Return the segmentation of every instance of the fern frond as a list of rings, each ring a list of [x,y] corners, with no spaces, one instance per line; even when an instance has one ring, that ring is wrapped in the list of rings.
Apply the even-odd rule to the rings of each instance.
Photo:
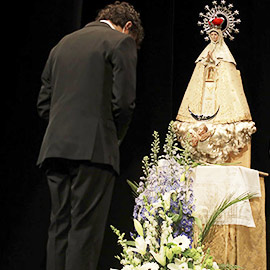
[[[203,230],[199,237],[199,241],[201,245],[205,240],[210,231],[211,228],[215,223],[220,214],[229,207],[233,205],[242,201],[248,200],[254,197],[256,195],[253,193],[244,193],[234,199],[232,199],[234,195],[235,194],[231,194],[226,197],[219,205],[215,207],[215,209],[210,217]]]

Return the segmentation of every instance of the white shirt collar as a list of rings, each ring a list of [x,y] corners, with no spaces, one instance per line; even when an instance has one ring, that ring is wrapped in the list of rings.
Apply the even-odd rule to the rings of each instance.
[[[115,28],[110,21],[106,20],[100,20],[100,22],[108,24],[111,28],[115,30]]]

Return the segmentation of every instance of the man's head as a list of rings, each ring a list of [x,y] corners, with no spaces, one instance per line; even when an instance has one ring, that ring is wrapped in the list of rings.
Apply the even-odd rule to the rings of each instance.
[[[113,4],[108,4],[104,9],[100,10],[96,18],[96,20],[108,20],[112,22],[116,27],[116,30],[120,31],[126,34],[130,34],[135,40],[138,48],[139,48],[144,36],[144,32],[143,28],[141,24],[140,15],[134,8],[133,6],[126,2],[121,2],[117,1]]]

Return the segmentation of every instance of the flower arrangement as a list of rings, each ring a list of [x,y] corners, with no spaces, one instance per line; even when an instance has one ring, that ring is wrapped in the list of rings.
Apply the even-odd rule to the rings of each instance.
[[[125,235],[113,226],[110,227],[118,237],[118,242],[122,247],[122,253],[116,257],[120,261],[123,270],[183,270],[230,269],[228,265],[219,265],[214,261],[209,249],[205,250],[203,243],[206,237],[219,214],[232,204],[249,198],[253,195],[247,194],[233,200],[225,199],[217,209],[203,229],[200,220],[196,218],[192,185],[193,184],[192,169],[199,164],[193,161],[187,151],[179,148],[178,147],[176,136],[173,130],[173,121],[169,125],[168,131],[163,148],[164,153],[160,156],[160,142],[158,133],[154,132],[150,157],[144,157],[143,162],[143,175],[138,184],[128,181],[135,194],[135,203],[133,217],[135,230],[131,235],[132,241],[125,239]],[[199,229],[200,233],[198,239],[195,244],[194,237],[194,228],[195,224]]]

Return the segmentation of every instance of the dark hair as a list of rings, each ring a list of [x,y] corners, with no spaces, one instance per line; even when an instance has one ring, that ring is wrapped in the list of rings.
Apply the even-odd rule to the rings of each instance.
[[[144,32],[143,28],[141,24],[140,15],[134,8],[130,3],[117,1],[113,4],[110,4],[106,6],[101,10],[98,13],[96,20],[109,20],[114,24],[119,26],[123,28],[128,21],[132,21],[132,25],[129,29],[130,33],[134,38],[136,42],[138,49],[144,37]]]
[[[215,29],[214,28],[210,30],[209,33],[209,34],[213,32],[217,33],[219,36],[219,32]]]

